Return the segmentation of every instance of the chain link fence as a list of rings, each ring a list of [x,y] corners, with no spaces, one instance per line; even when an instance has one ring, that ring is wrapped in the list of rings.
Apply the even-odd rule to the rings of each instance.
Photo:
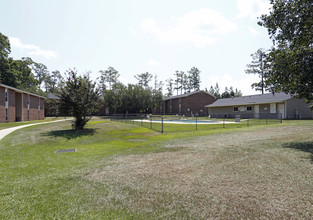
[[[277,124],[282,124],[282,120],[281,115],[277,114],[275,118],[274,115],[253,114],[254,118],[252,115],[212,115],[209,117],[187,117],[176,115],[161,115],[157,116],[153,115],[135,114],[127,115],[112,115],[110,118],[111,121],[116,121],[120,122],[133,124],[142,126],[162,133],[167,132],[179,132],[197,130],[204,130],[222,128],[236,128],[248,126],[262,125]]]

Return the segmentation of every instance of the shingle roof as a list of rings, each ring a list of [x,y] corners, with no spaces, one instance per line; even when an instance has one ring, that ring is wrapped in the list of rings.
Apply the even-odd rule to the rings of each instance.
[[[229,106],[242,105],[261,104],[274,103],[283,102],[293,97],[289,94],[283,93],[279,93],[271,94],[273,93],[269,93],[267,94],[254,95],[238,97],[231,98],[219,99],[213,103],[209,105],[205,106],[206,107],[216,107]]]
[[[182,98],[183,97],[187,97],[194,94],[201,93],[205,93],[212,96],[210,93],[203,91],[195,91],[193,92],[187,93],[175,96],[167,97],[163,99],[164,101],[172,99]]]

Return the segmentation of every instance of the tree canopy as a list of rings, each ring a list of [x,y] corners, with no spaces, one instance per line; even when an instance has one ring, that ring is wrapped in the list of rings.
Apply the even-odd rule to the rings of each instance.
[[[313,5],[312,0],[271,0],[272,8],[269,14],[262,15],[258,24],[266,28],[267,28],[269,35],[273,42],[273,47],[271,50],[267,59],[271,66],[271,71],[270,71],[266,82],[273,85],[275,91],[282,91],[288,93],[294,94],[300,98],[304,98],[309,101],[313,101]]]
[[[91,119],[91,115],[98,107],[98,98],[99,91],[96,87],[96,83],[91,81],[88,73],[80,77],[75,70],[70,70],[68,73],[68,77],[66,82],[64,83],[60,93],[61,111],[65,114],[72,113],[74,120],[72,124],[72,127],[77,130],[79,129],[83,129],[86,123]]]

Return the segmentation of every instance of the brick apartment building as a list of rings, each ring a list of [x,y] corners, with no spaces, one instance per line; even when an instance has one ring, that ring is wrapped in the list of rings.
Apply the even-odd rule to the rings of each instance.
[[[8,86],[0,83],[0,123],[8,122],[25,121],[36,120],[40,120],[44,119],[44,101],[45,97],[44,97],[31,93]]]
[[[205,106],[211,104],[215,101],[215,97],[208,93],[209,92],[201,91],[195,91],[193,92],[184,94],[176,96],[168,97],[163,100],[163,106],[161,106],[155,109],[154,114],[163,114],[168,115],[175,114],[189,116],[199,115],[202,116],[207,116],[208,114],[208,110]]]

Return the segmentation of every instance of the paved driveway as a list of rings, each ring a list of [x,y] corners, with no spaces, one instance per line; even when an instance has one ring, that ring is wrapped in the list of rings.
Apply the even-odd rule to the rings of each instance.
[[[69,119],[61,119],[63,120],[58,120],[49,122],[45,122],[30,124],[18,126],[10,128],[0,130],[0,140],[4,138],[7,135],[15,131],[16,130],[27,127],[35,125],[43,124],[52,123],[68,120],[71,120]]]

